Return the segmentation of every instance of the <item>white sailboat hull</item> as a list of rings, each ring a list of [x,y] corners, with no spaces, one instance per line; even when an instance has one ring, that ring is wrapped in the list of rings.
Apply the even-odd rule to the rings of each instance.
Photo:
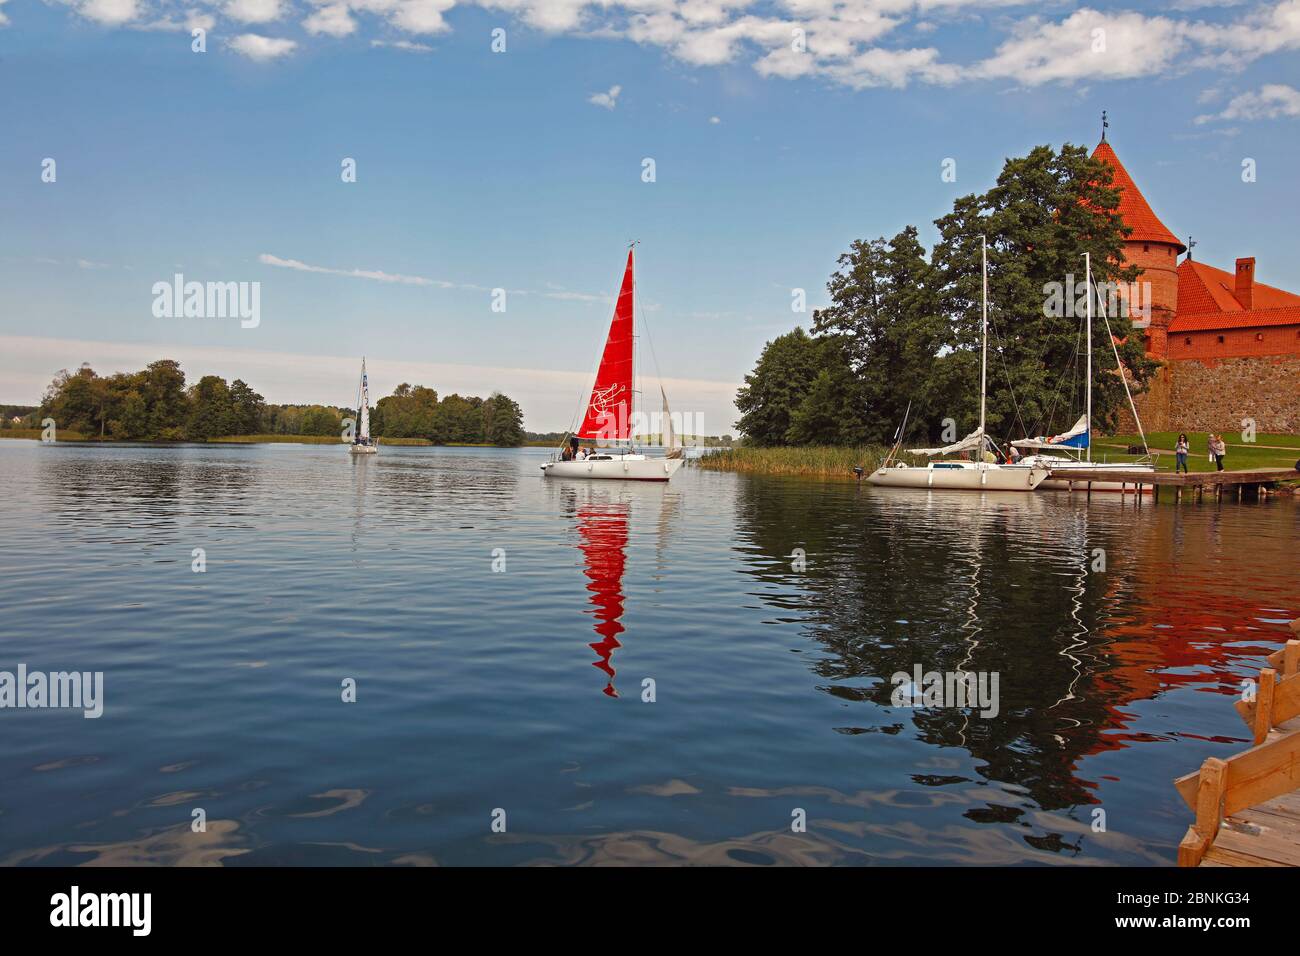
[[[350,446],[350,454],[355,455],[372,455],[377,453],[377,446],[373,445],[354,444]]]
[[[580,479],[632,480],[651,481],[668,481],[683,464],[683,459],[665,458],[648,458],[642,455],[626,455],[577,461],[556,461],[544,463],[541,468],[545,477]]]
[[[942,462],[936,468],[934,462],[924,466],[897,465],[890,467],[883,467],[872,473],[867,480],[873,485],[884,487],[985,491],[1034,491],[1043,483],[1048,474],[1046,470],[1020,465],[1004,465],[992,463],[958,462]]]

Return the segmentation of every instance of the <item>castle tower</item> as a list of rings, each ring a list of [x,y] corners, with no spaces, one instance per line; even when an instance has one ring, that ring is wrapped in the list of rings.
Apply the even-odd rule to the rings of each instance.
[[[1125,225],[1132,229],[1125,242],[1125,264],[1138,266],[1143,271],[1137,280],[1145,294],[1149,289],[1150,323],[1146,331],[1146,349],[1149,355],[1162,360],[1168,357],[1168,330],[1176,312],[1178,295],[1177,257],[1187,249],[1158,218],[1104,137],[1092,155],[1108,165],[1112,172],[1112,188],[1119,189],[1119,213]],[[1137,308],[1135,303],[1133,313],[1137,322]]]

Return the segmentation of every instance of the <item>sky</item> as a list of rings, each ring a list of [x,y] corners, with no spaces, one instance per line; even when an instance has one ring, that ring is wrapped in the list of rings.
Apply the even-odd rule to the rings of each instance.
[[[734,432],[734,395],[767,340],[812,320],[839,255],[852,243],[919,225],[924,243],[956,197],[989,188],[1004,161],[1042,143],[1096,145],[1106,109],[1109,141],[1160,217],[1177,235],[1196,237],[1195,258],[1231,270],[1236,256],[1256,255],[1258,281],[1300,292],[1300,2],[1020,3],[1015,0],[629,0],[625,3],[576,0],[0,0],[0,403],[35,404],[56,371],[88,362],[100,373],[133,370],[161,357],[180,359],[191,381],[206,373],[243,378],[272,402],[352,403],[363,353],[375,398],[405,381],[463,394],[506,393],[521,403],[529,430],[566,429],[586,395],[632,239],[637,245],[639,366],[648,392],[662,379],[674,410],[695,414],[706,434]],[[258,283],[259,319],[156,315],[154,285],[184,281]],[[795,289],[805,290],[807,312],[795,312]]]

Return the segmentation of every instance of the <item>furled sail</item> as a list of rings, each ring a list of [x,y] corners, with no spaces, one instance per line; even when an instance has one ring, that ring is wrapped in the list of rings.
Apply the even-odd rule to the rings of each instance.
[[[614,440],[623,440],[631,437],[631,427],[633,384],[633,252],[629,250],[625,271],[613,318],[584,418],[576,434],[580,438]]]
[[[370,439],[368,385],[364,359],[363,360],[361,383],[361,395],[358,438],[364,443]]]
[[[930,448],[910,449],[910,453],[930,457],[956,453],[981,447],[984,440],[984,432],[982,428],[978,428],[961,440],[953,444],[938,448]]]
[[[1013,441],[1011,444],[1020,448],[1033,448],[1037,449],[1059,447],[1077,448],[1081,449],[1089,447],[1090,432],[1087,414],[1081,416],[1069,431],[1055,436],[1030,438]]]

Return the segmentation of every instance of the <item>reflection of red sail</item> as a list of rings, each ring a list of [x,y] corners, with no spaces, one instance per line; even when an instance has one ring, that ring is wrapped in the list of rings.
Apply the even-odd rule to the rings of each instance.
[[[616,636],[624,630],[620,620],[624,610],[622,587],[628,531],[628,508],[626,504],[586,505],[578,510],[578,529],[582,539],[580,545],[585,561],[585,572],[590,581],[588,588],[596,619],[595,630],[600,640],[589,645],[599,657],[593,664],[610,678],[604,691],[609,696],[618,697],[613,682],[615,671],[612,665],[612,653],[621,645]]]
[[[615,440],[628,439],[631,434],[631,413],[633,369],[633,254],[629,249],[625,272],[614,315],[584,419],[576,434],[579,438]]]

